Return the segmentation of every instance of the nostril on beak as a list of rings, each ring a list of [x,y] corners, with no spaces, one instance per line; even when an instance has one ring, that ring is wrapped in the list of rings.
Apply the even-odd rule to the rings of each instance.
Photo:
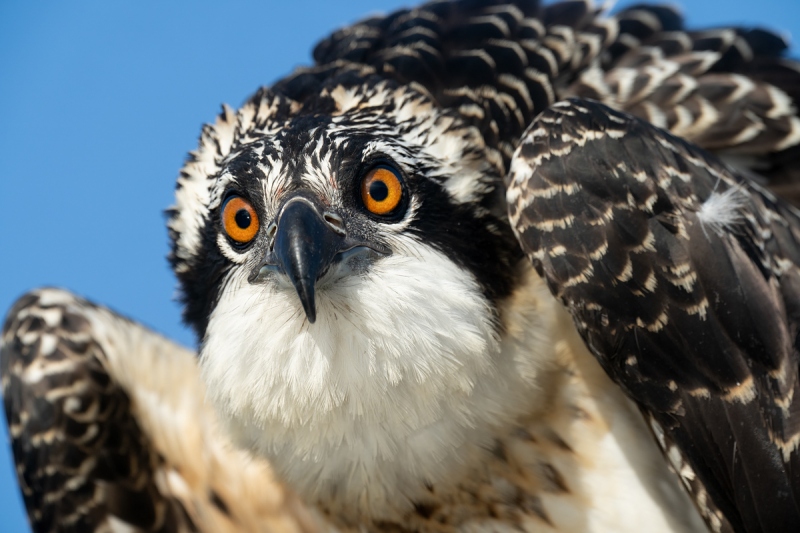
[[[345,235],[346,233],[343,220],[338,214],[331,212],[326,211],[323,215],[323,218],[330,228],[337,233],[341,235]]]
[[[267,235],[269,240],[270,238],[270,249],[273,249],[274,245],[274,238],[276,234],[277,230],[277,224],[274,222],[272,222],[267,229]]]

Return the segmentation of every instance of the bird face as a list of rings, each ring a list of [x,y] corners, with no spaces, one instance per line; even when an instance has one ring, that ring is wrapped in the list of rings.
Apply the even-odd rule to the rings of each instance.
[[[316,293],[347,272],[363,275],[378,260],[397,253],[409,239],[443,253],[474,277],[487,299],[496,300],[509,292],[511,283],[506,267],[517,259],[511,234],[502,218],[501,163],[495,152],[485,146],[479,133],[455,116],[437,109],[423,94],[385,82],[349,87],[333,83],[301,104],[262,89],[236,115],[226,108],[215,126],[205,127],[198,152],[193,152],[178,181],[177,206],[171,211],[172,262],[182,284],[187,305],[186,318],[202,336],[226,275],[246,272],[250,284],[292,285],[310,323],[315,322],[317,313]],[[488,264],[483,259],[487,253],[496,259]]]
[[[357,491],[367,483],[356,471],[402,456],[405,472],[386,472],[386,486],[404,485],[397,477],[418,477],[414,464],[431,476],[449,466],[440,456],[462,445],[468,429],[496,420],[514,395],[491,379],[503,365],[500,303],[511,294],[517,282],[520,255],[505,221],[497,215],[502,165],[474,128],[436,107],[424,94],[383,81],[352,86],[334,80],[300,103],[266,90],[259,91],[236,115],[226,108],[215,125],[204,130],[199,147],[181,173],[169,227],[174,246],[171,259],[182,286],[187,318],[202,338],[201,362],[210,397],[239,442],[268,456],[284,476],[312,493],[337,492],[344,496],[343,478]]]

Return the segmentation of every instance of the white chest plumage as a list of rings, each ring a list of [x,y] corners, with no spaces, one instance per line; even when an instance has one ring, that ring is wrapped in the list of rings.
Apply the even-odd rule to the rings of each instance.
[[[287,481],[308,498],[347,507],[357,504],[359,513],[370,513],[388,504],[408,507],[427,482],[448,476],[491,440],[485,428],[505,424],[526,411],[521,401],[535,390],[535,371],[518,372],[513,350],[503,345],[495,329],[493,312],[470,276],[437,251],[418,247],[414,255],[395,254],[375,264],[368,275],[343,278],[332,284],[321,283],[318,293],[318,320],[310,325],[291,286],[283,289],[279,280],[262,289],[270,292],[269,298],[258,298],[245,280],[232,279],[212,315],[201,359],[211,398],[228,421],[238,440],[270,458]],[[544,324],[533,324],[529,335],[546,335]],[[415,244],[409,238],[397,236],[398,246]]]
[[[622,531],[626,523],[638,528],[637,516],[648,516],[655,531],[703,529],[698,517],[673,517],[666,509],[691,509],[673,474],[669,473],[639,414],[604,375],[578,339],[571,322],[529,267],[520,288],[500,304],[498,317],[468,274],[432,248],[416,246],[414,255],[395,254],[376,263],[367,275],[339,278],[335,284],[320,282],[317,323],[309,324],[291,287],[282,287],[280,280],[255,290],[244,280],[231,279],[211,318],[200,360],[210,396],[239,443],[270,459],[280,476],[307,501],[330,513],[339,524],[391,523],[426,529],[436,522],[455,529],[516,523],[565,531]],[[400,250],[418,244],[397,236]],[[502,507],[513,511],[514,517],[500,517]],[[270,291],[269,298],[259,298],[254,290]],[[518,499],[529,498],[528,510]]]

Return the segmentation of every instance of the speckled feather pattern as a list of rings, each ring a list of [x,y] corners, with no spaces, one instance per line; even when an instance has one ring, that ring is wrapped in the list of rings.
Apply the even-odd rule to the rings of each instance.
[[[531,125],[512,162],[508,193],[511,221],[526,252],[553,292],[572,313],[580,332],[607,372],[634,398],[649,417],[660,444],[692,492],[713,531],[784,531],[797,521],[800,480],[796,474],[800,425],[794,399],[798,390],[797,318],[794,309],[798,300],[800,218],[796,211],[703,151],[646,123],[593,102],[572,100],[554,105]]]
[[[741,28],[689,31],[673,7],[637,6],[613,14],[587,0],[565,2],[444,0],[363,20],[323,39],[314,50],[315,63],[256,93],[238,110],[224,107],[180,172],[168,225],[186,319],[201,339],[199,358],[129,321],[62,291],[46,289],[23,297],[6,318],[0,355],[3,391],[21,483],[36,532],[71,523],[76,531],[642,531],[781,531],[798,520],[798,418],[793,402],[797,386],[798,214],[765,189],[798,200],[800,67],[784,57],[786,41],[769,31]],[[318,280],[318,323],[309,324],[293,290],[279,275],[256,275],[273,244],[274,226],[289,198],[313,198],[348,234],[386,251],[386,257],[354,260]],[[409,198],[403,212],[389,221],[367,216],[357,200],[360,175],[382,161],[398,170]],[[248,247],[236,246],[220,231],[220,206],[233,194],[250,198],[264,228]]]
[[[299,533],[319,529],[313,514],[303,509],[294,496],[275,481],[269,465],[235,449],[218,429],[215,415],[206,405],[194,357],[189,351],[118,315],[59,289],[42,289],[24,296],[9,313],[0,346],[4,400],[16,457],[24,458],[17,468],[33,531],[116,532],[219,532],[252,531]]]

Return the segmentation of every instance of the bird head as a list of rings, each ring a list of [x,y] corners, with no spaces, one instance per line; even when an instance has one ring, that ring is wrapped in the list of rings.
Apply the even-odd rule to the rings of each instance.
[[[301,456],[313,463],[337,453],[349,454],[343,463],[363,465],[396,458],[398,444],[426,433],[457,448],[464,435],[438,426],[443,423],[465,430],[497,417],[503,400],[490,401],[480,410],[467,406],[498,386],[484,377],[497,375],[502,348],[500,306],[517,284],[520,253],[503,214],[502,159],[463,118],[436,105],[423,89],[378,79],[333,76],[312,90],[261,89],[237,113],[225,107],[214,125],[204,127],[198,149],[191,154],[178,180],[175,205],[170,212],[171,261],[180,283],[187,319],[201,338],[200,360],[210,397],[239,442],[268,456],[285,476],[319,480],[319,471],[309,476],[296,459]]]

